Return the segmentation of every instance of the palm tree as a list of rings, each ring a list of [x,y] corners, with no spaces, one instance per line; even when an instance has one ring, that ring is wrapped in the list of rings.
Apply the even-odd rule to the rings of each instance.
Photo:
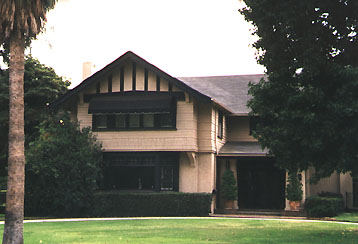
[[[10,56],[9,71],[9,134],[8,179],[6,202],[5,224],[3,238],[3,244],[23,244],[24,195],[24,181],[25,175],[24,171],[25,165],[24,142],[24,64],[24,58],[25,42],[30,40],[35,37],[41,30],[46,20],[46,14],[48,10],[54,7],[56,0],[1,0],[0,7],[0,46],[9,46]]]

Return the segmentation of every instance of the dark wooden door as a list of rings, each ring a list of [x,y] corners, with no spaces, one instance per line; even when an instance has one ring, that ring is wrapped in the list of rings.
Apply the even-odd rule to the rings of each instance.
[[[253,158],[242,158],[238,159],[237,167],[238,183],[238,201],[240,209],[284,209],[285,205],[285,171],[275,168],[273,159],[267,158]]]

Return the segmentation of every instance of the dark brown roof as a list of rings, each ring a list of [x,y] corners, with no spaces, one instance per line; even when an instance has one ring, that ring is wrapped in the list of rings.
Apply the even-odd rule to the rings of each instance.
[[[247,114],[249,110],[246,105],[250,97],[248,94],[248,86],[249,82],[256,83],[261,79],[265,77],[262,73],[257,75],[245,75],[223,76],[194,77],[182,77],[177,79],[182,81],[189,86],[197,91],[210,97],[216,102],[222,105],[228,109],[235,114]]]

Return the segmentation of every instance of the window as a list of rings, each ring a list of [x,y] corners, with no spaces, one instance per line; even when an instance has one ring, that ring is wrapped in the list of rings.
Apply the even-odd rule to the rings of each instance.
[[[171,152],[167,153],[162,152],[156,153],[146,153],[142,152],[124,153],[107,152],[103,154],[103,156],[106,166],[103,171],[104,175],[103,181],[101,184],[101,188],[106,189],[128,190],[135,191],[178,191],[179,185],[179,165],[178,167],[179,154]]]
[[[124,114],[118,114],[120,115],[116,115],[115,120],[115,128],[125,128],[126,126],[126,115]]]
[[[89,102],[88,113],[93,115],[93,124],[92,129],[97,130],[137,130],[176,129],[176,122],[177,100],[176,96],[172,93],[156,92],[146,92],[128,91],[126,92],[114,92],[110,94],[100,94],[93,97]],[[106,123],[105,118],[101,118],[102,120],[100,124],[96,122],[96,117],[100,115],[107,117],[107,126],[105,127]]]
[[[172,191],[174,187],[174,168],[171,166],[165,166],[161,167],[161,190],[164,191]]]
[[[105,115],[96,115],[95,120],[96,128],[101,129],[107,128],[107,116]]]
[[[163,114],[162,113],[159,117],[160,121],[159,121],[160,123],[160,127],[163,128],[168,128],[172,127],[172,119],[171,114],[167,113]]]
[[[148,113],[144,114],[134,113],[129,114],[103,115],[93,114],[93,122],[92,127],[93,131],[112,130],[112,131],[131,130],[147,130],[176,129],[176,120],[174,114],[170,113]]]
[[[129,114],[129,128],[139,128],[140,126],[140,115],[138,114]]]
[[[218,116],[218,138],[222,139],[223,137],[223,115],[221,111],[219,111]]]
[[[155,126],[154,115],[155,114],[143,114],[143,127],[146,128],[153,128]]]

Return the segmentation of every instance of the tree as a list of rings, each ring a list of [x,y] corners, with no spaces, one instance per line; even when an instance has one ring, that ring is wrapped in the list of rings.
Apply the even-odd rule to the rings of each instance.
[[[8,167],[8,177],[6,201],[5,224],[4,229],[3,240],[3,244],[14,243],[18,244],[23,243],[23,227],[24,205],[24,172],[25,164],[24,141],[24,92],[23,88],[24,80],[24,53],[26,40],[33,38],[40,32],[44,22],[46,21],[46,12],[55,5],[56,0],[3,0],[0,6],[0,46],[9,47],[10,58],[9,67],[9,134]]]
[[[25,208],[27,214],[29,213],[38,216],[75,217],[81,217],[89,207],[94,192],[97,188],[97,181],[100,175],[102,163],[102,157],[101,146],[92,135],[90,128],[79,129],[79,125],[75,122],[71,122],[70,117],[68,113],[61,112],[61,113],[50,116],[40,124],[40,134],[35,141],[31,142],[29,148],[26,152],[26,190],[25,199],[26,203]]]
[[[262,146],[268,148],[270,154],[274,155],[279,166],[291,172],[299,170],[305,170],[311,166],[316,168],[316,178],[329,176],[333,171],[344,172],[350,172],[354,175],[358,175],[358,170],[356,146],[358,142],[358,55],[357,35],[358,13],[358,1],[350,0],[304,0],[300,1],[288,0],[276,0],[274,4],[269,0],[244,0],[247,6],[239,11],[244,15],[246,20],[254,25],[254,33],[259,37],[254,46],[258,51],[258,62],[266,67],[268,77],[266,81],[262,80],[257,84],[250,84],[249,92],[253,97],[247,104],[252,110],[251,115],[260,117],[254,136],[258,139]]]
[[[35,139],[38,135],[38,126],[43,119],[43,114],[47,109],[47,104],[50,102],[55,100],[66,92],[70,82],[57,75],[53,69],[42,64],[36,59],[31,56],[27,56],[25,62],[24,84],[25,118],[25,148],[27,148],[29,143]],[[5,171],[7,164],[7,159],[8,139],[7,135],[9,118],[9,109],[8,70],[0,70],[0,168],[0,176],[6,176]]]

